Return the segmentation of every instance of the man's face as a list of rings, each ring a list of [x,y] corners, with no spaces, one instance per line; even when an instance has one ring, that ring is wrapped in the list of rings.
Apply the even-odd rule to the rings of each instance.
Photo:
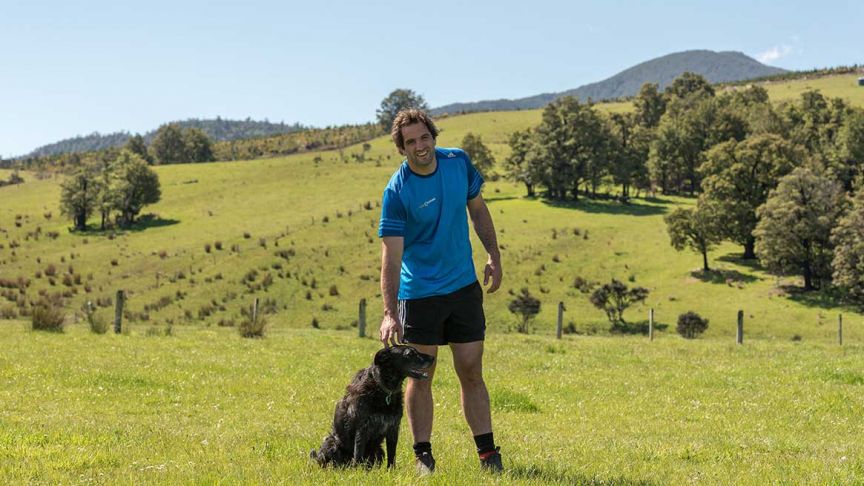
[[[407,158],[410,165],[420,168],[425,168],[430,167],[435,160],[435,140],[424,123],[414,123],[401,128],[404,144],[404,149],[400,150]]]

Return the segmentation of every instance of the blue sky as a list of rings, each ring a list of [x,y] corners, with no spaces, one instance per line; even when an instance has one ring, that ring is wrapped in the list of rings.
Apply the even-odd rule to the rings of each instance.
[[[569,89],[602,79],[650,58],[688,49],[737,50],[775,66],[796,70],[863,62],[864,1],[668,1],[658,2],[453,1],[407,2],[379,1],[146,1],[0,1],[0,157],[18,156],[46,143],[93,132],[145,132],[167,121],[197,117],[250,118],[322,126],[371,121],[381,100],[395,88],[410,88],[423,95],[431,106],[493,98],[514,98]]]

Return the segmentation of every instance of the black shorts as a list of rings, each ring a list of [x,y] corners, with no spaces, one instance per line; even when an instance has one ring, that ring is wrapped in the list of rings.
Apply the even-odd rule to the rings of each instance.
[[[404,331],[403,338],[406,343],[429,345],[442,345],[450,343],[464,343],[485,340],[485,317],[483,309],[483,290],[479,282],[475,282],[449,294],[416,299],[399,300],[399,315]]]

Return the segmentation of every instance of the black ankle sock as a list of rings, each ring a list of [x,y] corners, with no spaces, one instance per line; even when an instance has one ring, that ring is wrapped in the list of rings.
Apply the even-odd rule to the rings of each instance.
[[[413,447],[416,458],[420,456],[425,452],[431,454],[431,442],[420,442],[414,444]]]
[[[478,454],[482,454],[487,452],[491,452],[495,450],[495,445],[494,443],[493,432],[488,433],[474,436],[474,440],[476,445]]]

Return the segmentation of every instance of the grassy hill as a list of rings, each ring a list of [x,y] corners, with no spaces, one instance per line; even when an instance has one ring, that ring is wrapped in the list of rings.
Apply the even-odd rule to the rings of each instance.
[[[380,249],[376,233],[381,189],[401,159],[385,137],[374,140],[362,163],[347,156],[363,149],[357,145],[345,151],[346,163],[334,151],[244,162],[157,166],[163,189],[162,201],[147,209],[159,217],[137,229],[110,235],[68,233],[69,222],[58,214],[59,179],[39,180],[25,173],[25,184],[0,189],[0,261],[5,279],[30,279],[26,297],[35,300],[39,291],[67,293],[69,315],[88,299],[105,303],[121,288],[129,292],[128,306],[134,327],[194,324],[214,325],[239,320],[240,307],[249,305],[254,296],[275,300],[279,312],[272,320],[274,326],[309,327],[314,318],[323,328],[348,329],[356,320],[358,299],[368,298],[372,326],[380,314],[378,282]],[[607,328],[604,315],[571,285],[576,277],[603,282],[615,277],[652,290],[646,303],[628,311],[629,320],[644,321],[648,308],[656,308],[659,322],[672,326],[678,314],[691,309],[711,319],[708,336],[733,336],[736,310],[746,310],[748,336],[786,340],[797,334],[805,339],[831,340],[837,312],[856,313],[856,309],[837,309],[819,295],[788,295],[778,284],[789,283],[736,260],[739,249],[727,243],[710,256],[719,273],[704,277],[696,271],[700,262],[698,255],[672,251],[661,219],[673,206],[692,204],[690,200],[666,197],[650,201],[641,199],[626,207],[610,201],[589,201],[560,205],[524,198],[523,188],[505,181],[490,182],[484,192],[499,231],[506,275],[502,291],[486,299],[491,330],[506,331],[516,320],[507,310],[508,292],[527,287],[544,302],[536,325],[546,333],[552,332],[559,300],[568,308],[564,321],[589,334]],[[538,124],[539,110],[475,114],[441,119],[440,146],[456,146],[469,130],[482,136],[500,161],[507,153],[506,139],[513,130]],[[864,94],[844,86],[851,77],[838,77],[769,88],[786,94],[811,87],[864,104]],[[599,104],[602,110],[626,110],[628,104]],[[248,290],[268,278],[274,280],[267,290]],[[45,272],[51,264],[57,272],[52,286]],[[850,320],[849,338],[863,332]],[[12,301],[2,300],[0,309],[15,307]],[[475,251],[476,265],[481,268],[483,255]],[[71,285],[63,285],[64,274],[70,274]]]
[[[381,190],[401,159],[384,137],[372,141],[363,163],[349,156],[363,147],[346,149],[347,163],[335,151],[242,162],[159,166],[163,201],[147,209],[158,216],[127,232],[72,234],[58,210],[59,179],[40,180],[25,172],[25,184],[0,188],[0,280],[30,280],[25,289],[0,289],[0,312],[16,312],[18,299],[37,299],[40,292],[67,294],[67,332],[59,335],[28,331],[26,319],[0,320],[0,479],[5,483],[131,482],[182,483],[242,482],[403,484],[413,479],[408,457],[410,434],[404,421],[396,471],[318,471],[305,458],[327,431],[333,407],[354,371],[367,365],[378,344],[374,339],[381,314],[378,284],[380,245],[376,235]],[[559,205],[524,197],[524,188],[499,180],[483,190],[499,232],[505,275],[502,291],[485,297],[490,331],[486,366],[498,438],[511,471],[502,483],[675,484],[689,482],[765,482],[852,483],[864,480],[860,417],[864,362],[864,328],[859,310],[839,307],[822,294],[800,294],[785,286],[796,279],[778,279],[737,259],[740,249],[727,243],[710,255],[717,273],[701,275],[699,255],[672,251],[661,217],[675,207],[694,204],[687,198],[636,199],[630,206],[601,200]],[[459,413],[458,385],[444,350],[436,379],[435,445],[441,468],[433,484],[474,484],[484,480],[475,467],[469,433]],[[654,307],[662,328],[653,344],[642,336],[609,336],[607,319],[572,285],[576,276],[599,282],[613,277],[651,289],[646,304],[629,309],[624,317],[638,326]],[[501,161],[510,131],[539,123],[539,110],[475,114],[441,119],[440,146],[455,146],[469,130],[481,135]],[[121,287],[129,293],[127,335],[92,335],[74,314],[85,300],[102,301],[101,318],[114,316],[108,300]],[[517,320],[507,310],[508,292],[527,287],[543,302],[532,336],[507,333]],[[768,86],[773,98],[812,87],[864,106],[864,88],[850,87],[853,76]],[[242,340],[231,325],[256,296],[266,301],[270,331],[264,340]],[[693,309],[711,320],[705,338],[690,342],[673,333],[677,314]],[[557,302],[566,304],[565,320],[582,334],[553,339]],[[359,299],[368,299],[370,339],[355,337]],[[737,309],[745,310],[745,346],[733,345]],[[836,318],[843,311],[846,346],[836,346]],[[481,244],[474,239],[475,265],[482,268]],[[602,110],[627,110],[627,104],[599,105]]]

